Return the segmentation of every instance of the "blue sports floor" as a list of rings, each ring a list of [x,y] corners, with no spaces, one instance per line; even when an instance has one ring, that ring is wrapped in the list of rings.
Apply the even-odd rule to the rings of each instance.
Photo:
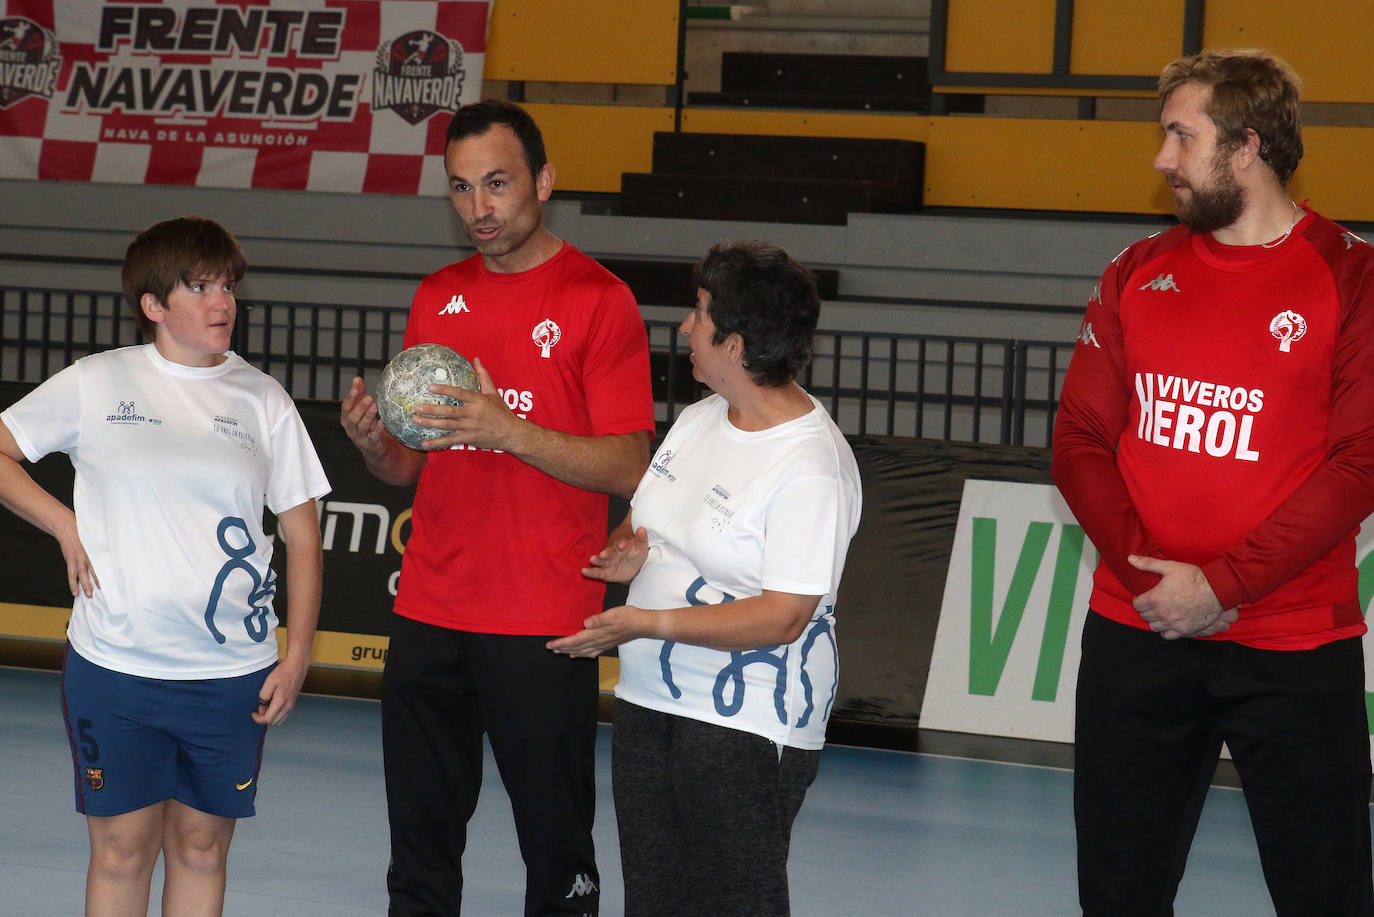
[[[791,858],[793,913],[799,917],[1012,915],[1027,917],[1076,914],[1070,774],[1062,770],[846,747],[829,747],[795,827]],[[288,723],[268,734],[256,817],[239,823],[231,852],[225,914],[231,917],[344,917],[385,914],[384,877],[388,854],[376,702],[305,695]],[[59,676],[53,672],[0,667],[0,916],[67,917],[81,913],[87,844],[83,819],[73,811],[71,766],[58,700]],[[1178,917],[1272,916],[1242,798],[1236,790],[1212,789],[1178,901]],[[483,798],[470,829],[463,913],[477,917],[520,914],[523,876],[504,792],[489,760]],[[623,900],[609,781],[609,728],[603,726],[597,839],[602,878],[602,914],[620,915]]]

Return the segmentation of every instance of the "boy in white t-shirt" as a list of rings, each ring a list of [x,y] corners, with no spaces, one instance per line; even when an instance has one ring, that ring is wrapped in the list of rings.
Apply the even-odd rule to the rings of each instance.
[[[82,357],[0,414],[0,503],[56,538],[64,556],[73,601],[61,697],[73,756],[77,811],[86,815],[91,845],[86,891],[86,915],[144,913],[148,907],[152,870],[160,854],[165,858],[164,914],[219,914],[222,909],[228,849],[237,817],[251,816],[266,726],[281,724],[294,705],[308,667],[322,588],[322,553],[316,499],[329,491],[328,481],[293,403],[280,385],[229,350],[236,309],[234,287],[247,268],[238,243],[222,226],[208,219],[185,217],[159,223],[137,236],[126,253],[122,274],[125,297],[148,343]],[[271,537],[262,530],[263,506],[272,510],[287,551],[289,634],[286,656],[278,663]],[[37,485],[19,464],[58,451],[68,454],[76,472],[71,510]]]

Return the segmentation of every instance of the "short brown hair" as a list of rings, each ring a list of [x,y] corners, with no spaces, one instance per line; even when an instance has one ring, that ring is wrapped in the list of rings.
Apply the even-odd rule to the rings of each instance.
[[[1165,67],[1158,81],[1158,93],[1162,104],[1181,84],[1192,83],[1212,89],[1206,110],[1219,132],[1218,146],[1232,151],[1244,143],[1247,130],[1254,130],[1260,141],[1260,157],[1273,171],[1280,185],[1286,187],[1304,154],[1299,107],[1300,80],[1291,67],[1282,60],[1260,49],[1206,51],[1176,60]]]
[[[140,301],[143,294],[150,293],[164,306],[177,283],[186,283],[197,277],[225,275],[236,284],[247,270],[246,260],[236,239],[222,226],[209,218],[186,216],[160,222],[138,234],[126,251],[121,273],[123,293],[144,339],[151,342],[155,337],[156,324],[145,315]]]

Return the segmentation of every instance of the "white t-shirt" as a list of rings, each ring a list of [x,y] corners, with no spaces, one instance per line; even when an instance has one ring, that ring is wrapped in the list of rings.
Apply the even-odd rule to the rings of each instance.
[[[846,440],[817,401],[809,414],[763,431],[743,432],[728,422],[726,400],[714,394],[684,410],[663,441],[632,500],[632,523],[647,530],[651,552],[629,590],[628,605],[653,609],[722,603],[771,591],[823,596],[809,625],[794,644],[731,653],[649,638],[621,645],[618,698],[648,708],[755,733],[780,744],[810,749],[821,748],[837,688],[838,664],[833,608],[850,540],[859,524],[862,487],[854,458]]]
[[[293,402],[279,384],[232,353],[215,367],[191,367],[169,362],[150,344],[89,355],[59,372],[0,415],[30,462],[56,451],[68,453],[75,470],[73,502],[80,537],[101,585],[90,599],[77,595],[67,635],[76,652],[101,667],[138,676],[172,679],[232,677],[258,671],[278,659],[273,607],[277,578],[269,566],[274,545],[261,526],[264,504],[278,514],[328,492],[329,484]]]

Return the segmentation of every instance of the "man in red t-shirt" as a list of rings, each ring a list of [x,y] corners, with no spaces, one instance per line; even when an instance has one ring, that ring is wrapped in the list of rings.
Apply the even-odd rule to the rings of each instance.
[[[1369,810],[1371,778],[1354,536],[1374,505],[1374,252],[1361,238],[1291,200],[1286,188],[1302,154],[1296,76],[1281,61],[1259,52],[1206,52],[1170,63],[1159,80],[1164,139],[1154,164],[1172,187],[1180,226],[1130,246],[1108,266],[1089,303],[1065,382],[1054,434],[1053,477],[1100,556],[1083,637],[1076,714],[1075,789],[1080,898],[1085,915],[1158,915],[1170,912],[1223,740],[1230,749],[1245,790],[1269,890],[1278,914],[1374,915]]]
[[[575,633],[603,604],[603,584],[581,577],[581,568],[606,542],[608,492],[630,497],[647,466],[654,422],[646,334],[634,298],[624,283],[548,230],[541,217],[555,180],[538,128],[526,112],[511,103],[489,101],[463,107],[449,125],[445,159],[451,199],[477,255],[426,277],[413,298],[404,344],[442,343],[473,359],[482,392],[437,387],[464,403],[421,408],[422,424],[446,431],[419,451],[403,446],[381,427],[375,402],[356,378],[341,408],[341,422],[373,473],[386,483],[417,485],[382,685],[383,746],[392,850],[388,879],[391,916],[458,914],[462,887],[461,858],[481,782],[483,732],[487,734],[508,794],[527,871],[525,914],[597,914],[600,882],[592,844],[597,663],[552,654],[544,646],[552,638]]]

